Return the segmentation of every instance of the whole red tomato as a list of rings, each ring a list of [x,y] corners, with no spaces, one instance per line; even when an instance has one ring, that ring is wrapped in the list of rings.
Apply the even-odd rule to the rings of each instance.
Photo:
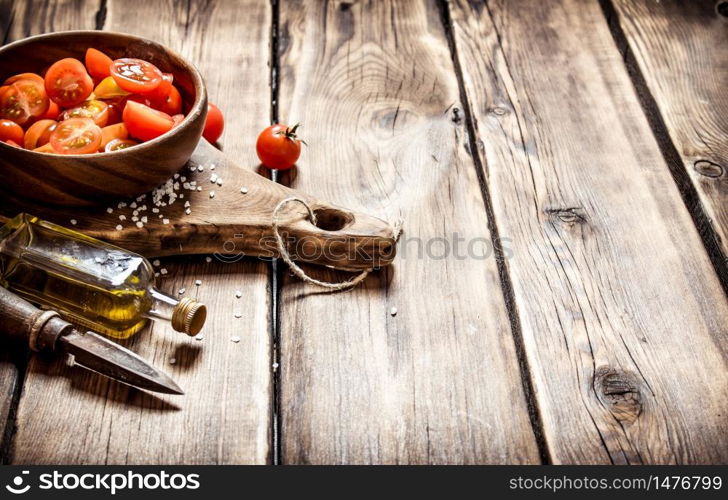
[[[206,140],[213,144],[216,143],[223,133],[224,127],[224,121],[223,114],[217,106],[211,103],[208,103],[208,111],[204,127],[203,136]]]
[[[263,165],[269,168],[279,170],[290,169],[296,162],[300,155],[301,149],[301,143],[305,144],[305,142],[298,138],[296,132],[300,124],[296,124],[291,128],[283,124],[275,124],[262,131],[257,140],[256,146],[257,154]]]

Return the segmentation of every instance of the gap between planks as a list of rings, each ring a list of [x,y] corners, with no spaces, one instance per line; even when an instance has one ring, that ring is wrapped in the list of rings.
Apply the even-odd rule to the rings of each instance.
[[[724,292],[728,296],[728,256],[723,253],[719,237],[714,228],[694,184],[686,170],[687,166],[683,161],[673,140],[654,96],[650,90],[630,44],[620,22],[620,16],[617,12],[612,0],[598,0],[617,49],[622,53],[625,66],[644,114],[683,201],[698,231]]]

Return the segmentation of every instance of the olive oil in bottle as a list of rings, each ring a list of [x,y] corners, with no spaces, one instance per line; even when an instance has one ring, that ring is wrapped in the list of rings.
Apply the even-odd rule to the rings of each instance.
[[[206,309],[203,304],[188,298],[177,300],[155,289],[153,269],[147,260],[142,256],[26,214],[20,214],[0,229],[0,284],[32,302],[57,311],[70,321],[115,338],[127,338],[140,330],[149,319],[170,321],[175,330],[194,336],[201,330],[206,318]]]

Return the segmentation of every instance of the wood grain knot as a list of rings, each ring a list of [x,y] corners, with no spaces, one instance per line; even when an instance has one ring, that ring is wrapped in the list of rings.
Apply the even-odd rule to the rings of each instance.
[[[597,395],[602,403],[622,425],[630,425],[641,415],[643,407],[643,399],[638,380],[630,373],[604,366],[597,369],[595,376],[595,388]]]
[[[583,224],[587,223],[587,218],[586,213],[582,207],[568,207],[564,208],[546,209],[545,212],[551,221],[570,225]]]
[[[349,11],[352,6],[352,3],[350,2],[341,2],[339,5],[339,10],[343,12],[345,12]]]
[[[728,18],[728,1],[720,1],[716,3],[715,8],[717,14],[725,18]]]
[[[498,106],[495,106],[488,108],[487,112],[494,115],[499,116],[503,116],[507,114],[508,110],[505,108]]]
[[[724,174],[725,170],[722,166],[716,163],[706,160],[699,160],[695,162],[694,167],[695,171],[704,176],[712,178],[719,178]]]
[[[457,125],[459,125],[462,123],[463,117],[460,109],[456,106],[454,106],[451,111],[451,121]]]

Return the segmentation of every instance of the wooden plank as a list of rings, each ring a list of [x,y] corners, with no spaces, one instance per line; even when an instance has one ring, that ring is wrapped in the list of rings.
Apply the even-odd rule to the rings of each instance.
[[[486,258],[463,257],[467,244],[480,237],[473,245],[481,257],[488,250],[490,234],[476,171],[466,149],[467,140],[457,82],[437,6],[432,1],[320,2],[312,0],[280,3],[280,118],[304,124],[300,130],[309,144],[290,179],[293,186],[343,205],[392,219],[403,214],[405,232],[394,267],[371,275],[362,286],[338,297],[313,289],[294,278],[284,280],[280,310],[280,365],[281,454],[283,463],[532,463],[540,460],[527,409],[517,359],[493,253]],[[462,238],[459,257],[452,250],[445,258],[444,239],[451,246],[455,237]],[[316,276],[338,281],[345,276],[311,268]],[[432,253],[418,259],[418,243]]]
[[[259,261],[222,262],[196,257],[162,261],[170,273],[160,281],[162,289],[173,294],[182,287],[208,305],[209,313],[203,342],[187,338],[158,323],[136,335],[127,345],[169,372],[186,391],[186,396],[170,397],[143,393],[63,365],[33,357],[19,409],[14,458],[15,463],[264,463],[270,461],[271,382],[269,316],[270,305],[267,266]],[[266,2],[191,2],[189,12],[176,3],[109,0],[104,13],[82,8],[77,2],[59,2],[50,9],[54,12],[65,11],[66,4],[73,3],[71,12],[88,14],[82,19],[53,17],[53,24],[31,25],[34,32],[95,26],[96,18],[105,19],[104,29],[129,32],[155,39],[172,47],[197,64],[205,75],[210,98],[226,111],[227,127],[222,141],[226,151],[244,165],[257,165],[251,145],[269,117],[270,95],[267,78],[269,53],[270,9]],[[234,290],[243,290],[243,298],[235,299]],[[239,344],[229,341],[232,335],[240,336]],[[242,319],[234,319],[234,312],[242,313]],[[193,285],[196,279],[203,281],[200,287]],[[173,356],[177,364],[168,363]]]
[[[630,46],[628,57],[634,57],[649,94],[646,98],[650,105],[654,104],[675,147],[687,175],[686,184],[691,182],[722,252],[723,266],[720,270],[724,274],[728,260],[728,121],[728,49],[728,4],[722,2],[723,7],[720,13],[715,0],[680,1],[664,0],[660,2],[616,0],[612,3],[618,14],[619,33],[624,35]]]
[[[458,0],[450,3],[456,46],[482,163],[487,177],[499,233],[512,239],[513,254],[508,263],[527,356],[550,455],[554,463],[718,463],[728,461],[728,372],[726,368],[728,304],[704,248],[647,123],[598,3],[566,0],[545,3],[534,0],[485,2]]]

